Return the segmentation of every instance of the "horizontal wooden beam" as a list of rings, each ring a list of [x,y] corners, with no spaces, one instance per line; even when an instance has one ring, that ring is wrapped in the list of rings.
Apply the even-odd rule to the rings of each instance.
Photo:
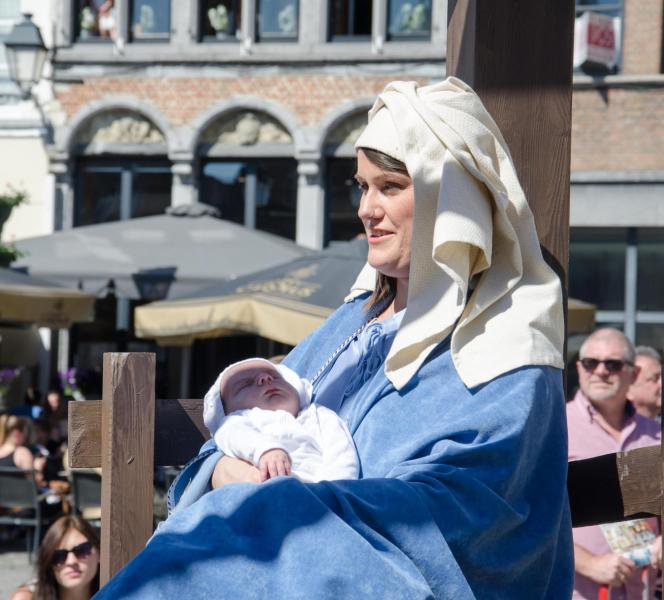
[[[579,526],[618,521],[633,517],[659,515],[662,483],[660,445],[583,460],[569,462],[568,491],[574,526]],[[209,435],[202,419],[203,405],[202,399],[186,400],[157,400],[155,420],[155,465],[163,466],[184,464],[194,456]],[[93,468],[101,465],[101,401],[69,402],[70,416],[69,422],[70,462],[71,467]]]
[[[167,466],[182,465],[195,456],[203,443],[210,437],[203,421],[203,401],[199,399],[185,400],[156,400],[155,409],[155,438],[154,461],[155,466]],[[101,401],[68,402],[69,412],[69,465],[74,468],[93,468],[101,466]]]
[[[570,462],[567,486],[574,527],[620,521],[630,518],[659,515],[660,509],[662,483],[660,445]]]

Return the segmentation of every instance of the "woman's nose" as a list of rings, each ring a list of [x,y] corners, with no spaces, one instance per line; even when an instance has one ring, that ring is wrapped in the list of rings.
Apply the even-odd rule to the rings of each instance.
[[[367,220],[376,218],[379,207],[376,201],[376,195],[374,191],[368,188],[362,195],[358,209],[358,217],[362,220]]]

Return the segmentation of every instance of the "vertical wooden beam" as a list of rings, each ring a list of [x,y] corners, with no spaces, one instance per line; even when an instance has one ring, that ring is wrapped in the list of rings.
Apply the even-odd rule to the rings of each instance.
[[[155,355],[151,353],[105,353],[103,360],[103,389],[101,426],[102,504],[101,555],[100,576],[102,586],[139,551],[143,548],[153,529],[153,484],[155,397]]]
[[[498,124],[510,149],[521,182],[534,214],[540,241],[547,259],[565,284],[568,261],[572,59],[574,20],[574,0],[448,0],[447,74],[459,77],[475,89]]]

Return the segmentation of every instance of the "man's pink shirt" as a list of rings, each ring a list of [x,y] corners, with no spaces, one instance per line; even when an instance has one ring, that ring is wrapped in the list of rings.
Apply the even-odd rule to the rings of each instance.
[[[598,412],[580,390],[567,405],[568,441],[568,460],[578,460],[621,451],[659,444],[660,440],[660,423],[637,414],[630,402],[627,406],[629,414],[621,431],[620,439],[616,440],[606,428]],[[574,542],[595,554],[600,555],[610,553],[610,548],[599,526],[579,527],[573,530]],[[642,600],[642,587],[640,577],[636,576],[625,583],[624,588],[611,588],[611,600]],[[599,586],[590,580],[577,574],[575,580],[573,600],[590,599],[595,600],[598,596]],[[655,572],[651,572],[651,599]],[[656,529],[658,521],[654,518],[649,520]]]

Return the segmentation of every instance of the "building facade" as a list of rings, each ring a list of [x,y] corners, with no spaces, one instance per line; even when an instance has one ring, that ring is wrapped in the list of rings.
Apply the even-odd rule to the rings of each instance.
[[[167,206],[201,202],[218,207],[224,218],[280,235],[314,249],[355,236],[360,231],[355,214],[359,197],[353,184],[353,145],[375,95],[392,79],[413,79],[425,84],[445,77],[447,1],[424,0],[49,0],[34,8],[42,28],[51,32],[53,48],[49,90],[43,104],[54,133],[44,146],[44,159],[25,163],[46,182],[28,206],[18,209],[2,238],[35,236],[35,223],[49,221],[43,231],[162,213]],[[598,322],[618,325],[639,343],[664,346],[664,294],[657,274],[664,260],[664,94],[662,0],[577,0],[577,16],[588,10],[613,16],[619,38],[615,66],[602,74],[575,71],[573,97],[570,295],[598,304]]]

